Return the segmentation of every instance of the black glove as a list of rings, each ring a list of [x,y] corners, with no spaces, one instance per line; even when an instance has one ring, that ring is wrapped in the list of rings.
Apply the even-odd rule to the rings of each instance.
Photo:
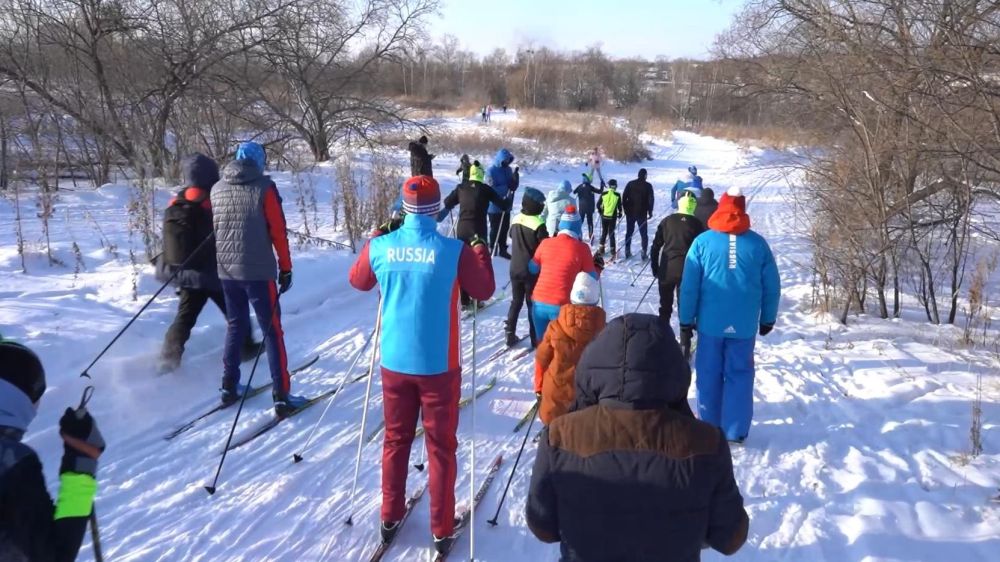
[[[536,400],[539,401],[541,400],[542,394],[541,392],[535,392]]]
[[[650,220],[653,218],[653,213],[650,211],[648,214],[648,215],[647,219]]]
[[[593,262],[595,267],[598,271],[602,271],[605,267],[605,262],[601,254],[598,251],[593,257]]]
[[[602,190],[606,188],[606,182],[603,180],[601,180],[600,183],[600,187]]]
[[[486,246],[486,241],[478,235],[474,235],[467,243],[474,249],[478,246]]]
[[[654,277],[659,278],[659,268],[655,260],[651,260],[650,264],[652,273],[653,273]]]
[[[60,469],[60,473],[71,472],[95,476],[97,467],[97,458],[102,454],[106,447],[103,437],[97,426],[96,422],[86,409],[82,408],[77,410],[68,407],[59,422],[60,428],[60,434],[64,441],[64,452]]]
[[[282,294],[286,293],[292,286],[292,271],[283,271],[279,273],[278,279],[279,289],[279,293]]]
[[[695,327],[692,325],[686,325],[682,324],[680,327],[681,336],[689,339],[693,337]]]
[[[773,331],[774,325],[772,324],[760,324],[759,331],[759,336],[766,336]]]

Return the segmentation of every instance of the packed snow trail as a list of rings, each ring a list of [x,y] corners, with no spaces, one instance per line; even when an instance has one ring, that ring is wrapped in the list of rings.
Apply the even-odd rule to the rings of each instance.
[[[734,450],[736,474],[751,517],[749,542],[733,561],[988,561],[1000,551],[1000,512],[989,500],[1000,486],[999,405],[988,398],[983,405],[985,454],[965,465],[959,457],[967,449],[970,402],[976,372],[987,372],[987,397],[1000,391],[989,354],[950,349],[956,330],[911,322],[862,319],[845,328],[809,312],[811,259],[779,153],[743,150],[730,142],[677,132],[670,140],[652,140],[653,160],[644,164],[656,191],[658,213],[650,225],[650,238],[667,208],[671,184],[692,162],[718,195],[734,184],[744,188],[755,229],[769,239],[780,267],[785,291],[776,332],[758,341],[754,424],[745,446]],[[92,372],[97,390],[90,407],[109,444],[98,473],[98,505],[105,556],[112,561],[361,560],[370,555],[378,540],[381,441],[364,447],[354,527],[345,526],[365,384],[346,385],[317,431],[305,461],[294,465],[290,456],[301,449],[323,408],[313,408],[283,422],[246,446],[231,451],[215,495],[208,498],[201,487],[210,482],[235,410],[219,413],[168,443],[162,436],[218,399],[224,319],[210,306],[200,318],[178,373],[156,377],[154,360],[177,303],[168,294],[153,304]],[[61,451],[56,422],[64,407],[76,403],[83,385],[77,374],[158,285],[145,267],[138,278],[139,304],[130,299],[125,189],[110,187],[61,193],[54,225],[57,258],[72,265],[71,242],[80,243],[86,269],[74,276],[72,266],[49,268],[37,254],[29,259],[27,275],[17,274],[12,206],[5,201],[0,209],[0,332],[33,346],[47,367],[50,387],[27,441],[39,451],[53,490]],[[293,392],[312,397],[335,387],[375,324],[376,293],[360,294],[346,283],[353,255],[340,249],[293,250],[296,286],[281,300],[290,363],[320,354],[320,361],[292,379]],[[484,360],[502,347],[506,303],[480,313],[477,338],[480,385],[496,376],[498,384],[477,403],[477,482],[498,453],[513,459],[523,437],[511,431],[532,404],[532,358],[505,352],[489,363]],[[558,546],[539,543],[525,527],[524,501],[536,449],[529,441],[495,529],[485,524],[504,487],[492,486],[476,519],[477,559],[483,562],[557,561]],[[641,261],[611,264],[602,279],[609,317],[635,309],[652,279],[649,269],[630,287]],[[406,561],[426,559],[431,548],[427,502],[422,501],[384,559]],[[571,166],[552,163],[543,170],[524,174],[522,184],[547,190],[580,174],[582,159]],[[458,503],[468,502],[471,409],[460,413]],[[274,416],[266,393],[248,400],[236,434],[244,434]],[[436,160],[444,194],[451,190],[458,157],[443,154]],[[624,185],[641,166],[606,162],[604,173]],[[379,379],[375,379],[369,420],[382,418]],[[317,179],[321,209],[329,209],[331,187]],[[463,347],[468,365],[472,322],[463,320]],[[507,261],[495,260],[498,288],[507,281]],[[659,297],[654,288],[639,310],[655,313]],[[41,239],[37,223],[25,223],[29,242]],[[408,486],[412,492],[427,476],[412,470]],[[283,193],[292,189],[288,174],[275,174]],[[298,218],[286,195],[286,213],[294,230]],[[104,238],[118,245],[118,259],[100,245]],[[463,555],[469,549],[467,532],[454,548]],[[473,393],[467,368],[461,395]],[[339,239],[326,222],[320,236]],[[528,332],[524,310],[517,333]],[[724,558],[707,552],[706,561]]]

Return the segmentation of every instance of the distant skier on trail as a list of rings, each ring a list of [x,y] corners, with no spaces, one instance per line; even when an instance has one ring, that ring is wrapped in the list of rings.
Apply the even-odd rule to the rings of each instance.
[[[405,512],[406,485],[410,453],[419,413],[425,430],[428,459],[431,524],[436,549],[444,552],[454,539],[457,430],[461,383],[460,324],[457,299],[459,288],[478,301],[490,298],[496,288],[489,251],[482,239],[475,235],[469,244],[438,234],[435,217],[441,208],[439,183],[426,175],[407,179],[402,190],[406,218],[401,229],[367,241],[350,271],[350,283],[356,290],[369,291],[378,285],[382,295],[380,356],[385,423],[382,464],[381,536],[386,543],[392,539]]]
[[[696,166],[692,165],[687,168],[687,174],[683,177],[677,180],[671,190],[671,201],[672,209],[676,210],[678,206],[678,200],[682,192],[686,189],[693,189],[696,197],[700,196],[703,185],[702,177],[698,175],[698,171]]]
[[[224,370],[220,401],[226,406],[236,403],[245,389],[240,383],[240,350],[250,331],[249,308],[253,307],[261,330],[265,337],[265,347],[273,384],[272,397],[276,415],[283,418],[306,402],[303,398],[291,394],[290,382],[278,294],[287,292],[292,287],[292,265],[281,198],[274,181],[265,173],[266,154],[262,146],[254,142],[244,142],[237,148],[235,159],[224,168],[222,180],[213,187],[210,197],[214,213],[213,222],[216,235],[218,272],[223,288],[228,323],[223,360]]]
[[[591,242],[593,241],[594,233],[593,215],[596,209],[596,196],[603,194],[603,190],[593,186],[592,181],[592,177],[586,173],[582,173],[582,182],[573,190],[573,194],[577,197],[578,204],[577,206],[582,218],[586,223],[588,228],[588,237]]]
[[[756,335],[765,336],[771,332],[776,321],[780,296],[780,278],[773,254],[764,238],[750,229],[750,218],[746,213],[746,200],[739,188],[734,187],[721,197],[718,210],[709,220],[708,230],[696,238],[687,255],[680,289],[679,318],[682,333],[689,339],[696,327],[699,335],[696,357],[698,407],[700,419],[721,428],[729,441],[742,443],[748,435],[753,412],[754,352]]]
[[[705,229],[701,222],[693,216],[698,203],[692,193],[684,192],[684,196],[680,197],[678,212],[667,216],[660,223],[656,231],[652,245],[651,266],[653,274],[658,281],[660,300],[659,316],[664,320],[669,322],[673,310],[674,296],[679,290],[687,254],[694,241]],[[682,335],[681,347],[687,357],[689,353],[691,342]]]
[[[748,538],[749,520],[734,474],[729,446],[717,428],[694,418],[686,398],[692,375],[668,324],[651,315],[629,314],[613,319],[584,352],[575,372],[576,394],[570,412],[554,420],[541,434],[527,499],[526,514],[528,528],[541,542],[560,542],[561,562],[674,561],[697,562],[703,548],[709,547],[728,556],[739,550]]]
[[[208,301],[213,301],[225,317],[225,301],[216,261],[216,242],[213,235],[212,211],[209,197],[211,189],[219,179],[219,169],[214,160],[202,154],[196,153],[185,158],[181,165],[187,186],[171,199],[165,212],[162,234],[164,250],[156,261],[156,278],[164,283],[173,277],[179,300],[176,316],[166,333],[158,363],[158,371],[162,373],[173,371],[179,367],[186,344],[202,310]],[[255,356],[261,344],[254,341],[249,331],[241,349],[241,357],[244,361]]]
[[[105,442],[95,420],[85,409],[78,410],[67,408],[59,421],[59,435],[62,440],[63,454],[59,472],[59,495],[54,505],[48,490],[42,465],[37,453],[21,441],[38,411],[40,401],[46,389],[45,373],[39,357],[24,345],[0,338],[0,507],[0,559],[6,561],[71,562],[76,560],[90,517],[97,488],[96,474],[99,458],[105,450]]]
[[[599,203],[599,209],[601,217],[601,237],[598,252],[602,257],[605,253],[605,244],[610,236],[610,247],[612,256],[616,255],[616,234],[617,222],[622,216],[622,211],[621,198],[617,191],[617,180],[611,179],[607,185],[607,190],[601,197]]]
[[[574,206],[566,207],[558,226],[557,236],[543,240],[528,265],[529,271],[539,276],[532,295],[536,334],[544,336],[549,323],[559,317],[559,308],[570,302],[570,293],[578,273],[585,272],[597,280],[598,274],[588,246],[580,240],[582,235],[582,222]]]
[[[494,205],[505,213],[510,213],[514,193],[510,192],[505,199],[483,182],[485,173],[477,159],[471,166],[469,171],[470,179],[455,188],[444,200],[444,208],[437,214],[437,222],[442,222],[457,205],[459,209],[459,216],[456,227],[456,238],[465,242],[470,242],[476,237],[485,241],[488,235],[487,218],[487,213],[490,206]],[[463,291],[461,300],[463,307],[471,306],[471,300],[467,293]]]
[[[511,168],[515,156],[506,148],[502,148],[497,153],[487,173],[487,182],[501,199],[507,199],[518,188],[520,179],[518,167]],[[510,223],[510,211],[504,211],[500,206],[491,203],[488,212],[490,230],[489,235],[489,244],[491,251],[503,258],[510,259],[507,243]]]
[[[696,195],[697,199],[697,206],[694,215],[703,225],[707,225],[709,218],[714,214],[717,209],[719,204],[716,200],[714,190],[709,187],[704,187],[700,195]]]
[[[545,208],[542,215],[548,231],[553,232],[557,231],[560,220],[566,208],[571,205],[576,207],[576,201],[572,196],[572,186],[569,181],[565,180],[558,187],[552,190],[547,194]]]
[[[637,179],[630,181],[626,186],[622,195],[622,205],[626,219],[625,250],[626,259],[631,258],[631,242],[637,224],[641,239],[641,256],[643,261],[647,260],[648,238],[648,221],[652,219],[655,201],[653,187],[646,179],[648,171],[644,168],[639,170]]]
[[[465,182],[469,180],[472,163],[468,154],[463,154],[460,158],[460,163],[459,167],[456,171],[456,175],[459,175],[461,179],[460,182]],[[476,161],[478,166],[478,161]]]
[[[541,242],[549,236],[547,228],[540,215],[543,211],[545,198],[541,191],[531,187],[526,187],[522,199],[521,212],[513,219],[510,234],[512,245],[512,255],[509,272],[511,283],[512,297],[508,312],[505,329],[506,344],[509,348],[519,341],[516,332],[517,322],[522,306],[527,303],[530,342],[532,348],[537,347],[540,337],[535,328],[532,299],[537,276],[529,271],[529,264]]]
[[[411,176],[424,175],[433,177],[432,161],[435,155],[429,153],[427,147],[429,141],[426,135],[422,135],[417,141],[411,141],[408,146],[411,158]]]
[[[604,187],[605,183],[602,172],[602,165],[604,158],[604,150],[599,146],[594,146],[588,154],[587,166],[589,167],[589,174],[591,178],[596,177],[599,179],[601,187]]]
[[[557,318],[549,324],[535,356],[534,389],[540,400],[539,417],[544,425],[549,425],[553,420],[567,412],[575,397],[575,368],[586,347],[606,325],[605,310],[598,305],[600,298],[600,289],[597,281],[589,273],[577,273],[570,295],[570,303],[561,307]]]

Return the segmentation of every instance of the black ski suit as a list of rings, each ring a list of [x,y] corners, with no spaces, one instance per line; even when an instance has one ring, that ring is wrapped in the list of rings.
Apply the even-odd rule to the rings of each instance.
[[[648,247],[648,222],[652,217],[654,206],[654,193],[651,184],[646,181],[646,174],[642,170],[638,178],[629,182],[626,186],[622,195],[622,204],[626,220],[626,232],[624,241],[626,257],[631,256],[631,241],[637,224],[640,233],[642,253],[645,257]]]
[[[590,183],[581,183],[572,191],[577,198],[577,207],[581,217],[586,223],[588,227],[589,236],[592,240],[594,234],[593,221],[593,215],[596,209],[596,196],[603,194],[603,190],[595,187]]]
[[[679,287],[681,282],[686,256],[695,238],[706,229],[696,217],[675,212],[663,219],[657,228],[652,245],[651,268],[659,283],[660,303],[659,316],[668,322],[672,314],[675,292],[679,301]]]
[[[539,216],[544,204],[526,199],[522,206],[522,213],[514,218],[510,231],[512,246],[510,273],[512,292],[512,298],[507,317],[506,330],[507,334],[516,334],[516,323],[523,305],[527,301],[530,339],[533,348],[537,346],[538,338],[534,324],[532,294],[538,276],[530,274],[528,266],[542,240],[548,237],[546,225]]]
[[[470,180],[456,187],[443,201],[444,207],[438,216],[438,222],[443,221],[454,208],[458,205],[459,211],[455,234],[456,238],[468,243],[476,234],[485,241],[488,235],[487,212],[491,202],[506,212],[510,210],[513,200],[513,194],[504,199],[489,186],[481,182]],[[472,301],[464,290],[461,294],[463,305],[469,305]]]

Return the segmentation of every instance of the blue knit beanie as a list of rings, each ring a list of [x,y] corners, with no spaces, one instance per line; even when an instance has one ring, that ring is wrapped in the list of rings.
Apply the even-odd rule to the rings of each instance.
[[[572,193],[573,188],[572,183],[568,180],[563,180],[560,187],[563,192],[568,193]]]
[[[240,144],[236,151],[235,160],[250,160],[256,163],[260,170],[263,171],[266,165],[266,154],[264,149],[259,143],[248,141]]]

